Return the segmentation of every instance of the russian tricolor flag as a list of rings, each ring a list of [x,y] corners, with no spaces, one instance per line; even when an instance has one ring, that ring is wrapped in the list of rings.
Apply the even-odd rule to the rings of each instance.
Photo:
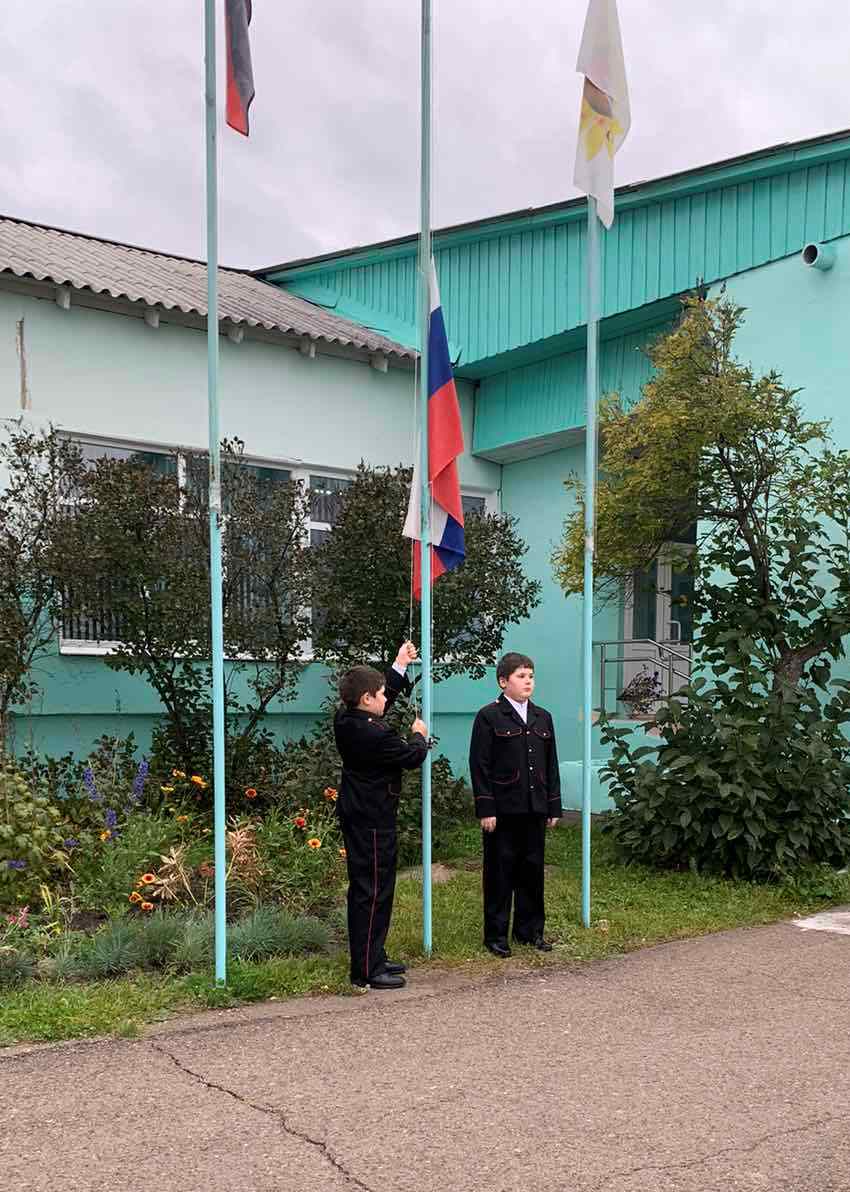
[[[245,136],[249,135],[249,109],[254,97],[254,87],[249,34],[249,27],[252,16],[252,0],[225,0],[225,23],[227,68],[226,119],[228,125]]]
[[[430,283],[430,312],[428,342],[428,407],[429,477],[431,492],[431,585],[443,574],[461,564],[465,557],[463,512],[456,459],[464,451],[464,442],[459,405],[452,370],[447,336],[440,302],[435,268],[432,260]],[[414,540],[413,581],[414,596],[421,599],[421,477],[419,455],[417,451],[404,535]]]

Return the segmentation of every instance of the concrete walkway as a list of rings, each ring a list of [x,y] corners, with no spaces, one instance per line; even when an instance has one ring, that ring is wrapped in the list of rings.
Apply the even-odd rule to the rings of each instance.
[[[311,999],[183,1019],[136,1041],[106,1041],[0,1052],[0,1189],[119,1192],[349,1192],[353,1189],[394,1192],[840,1192],[850,1191],[850,936],[779,925],[666,945],[574,971],[553,970],[467,983],[458,976],[416,977],[404,993],[370,993],[358,999]]]

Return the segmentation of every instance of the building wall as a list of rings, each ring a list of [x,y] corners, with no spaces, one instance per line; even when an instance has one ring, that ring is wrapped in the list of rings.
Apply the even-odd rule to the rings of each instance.
[[[18,418],[21,413],[21,379],[16,326],[22,318],[32,424],[53,423],[70,431],[155,444],[203,448],[207,439],[205,332],[163,323],[154,330],[139,319],[72,306],[63,312],[53,302],[0,291],[0,419]],[[245,339],[240,345],[221,339],[221,434],[243,438],[247,454],[316,469],[353,470],[362,459],[375,464],[412,463],[414,372],[391,368],[386,375],[354,360],[318,354],[312,361],[290,348]],[[132,727],[144,748],[159,712],[158,699],[143,680],[110,670],[100,658],[61,655],[58,651],[39,665],[40,696],[16,715],[17,747],[31,743],[50,754],[86,750],[103,732],[126,733]],[[437,729],[456,764],[464,762],[471,711],[485,700],[491,685],[456,681],[437,689]],[[327,689],[322,667],[310,667],[297,698],[270,721],[283,736],[299,735],[308,728]],[[499,489],[500,466],[466,455],[461,462],[461,482],[466,489],[487,492]],[[472,443],[473,401],[471,386],[459,386],[466,441]]]
[[[850,448],[850,292],[850,235],[831,241],[836,254],[834,267],[825,273],[804,264],[799,254],[730,279],[726,287],[729,297],[747,309],[746,320],[736,339],[737,354],[761,373],[776,368],[789,386],[802,388],[800,399],[809,418],[830,418],[833,433],[840,446]]]
[[[518,518],[519,530],[530,548],[526,561],[528,571],[542,582],[542,601],[530,620],[518,625],[510,635],[506,647],[528,653],[535,662],[535,701],[550,709],[554,717],[559,753],[565,807],[580,807],[582,736],[582,597],[566,597],[552,575],[551,555],[561,538],[565,518],[575,509],[575,502],[562,483],[572,473],[584,478],[584,448],[583,444],[503,466],[503,507]],[[621,638],[622,612],[619,603],[609,603],[596,608],[593,631],[595,640],[615,640]],[[599,810],[607,800],[594,774],[594,807]],[[593,731],[593,758],[602,757],[598,729]],[[599,676],[594,674],[595,704],[599,699]]]

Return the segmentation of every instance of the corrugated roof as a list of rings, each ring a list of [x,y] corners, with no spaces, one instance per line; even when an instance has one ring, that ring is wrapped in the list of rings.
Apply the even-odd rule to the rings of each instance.
[[[206,318],[207,311],[207,272],[205,263],[11,218],[0,216],[0,270],[19,278],[47,282],[111,298]],[[364,351],[413,360],[415,352],[346,318],[341,318],[242,270],[219,268],[220,321],[299,336]]]

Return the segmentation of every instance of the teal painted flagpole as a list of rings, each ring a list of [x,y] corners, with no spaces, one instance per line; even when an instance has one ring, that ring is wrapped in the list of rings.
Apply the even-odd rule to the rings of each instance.
[[[591,899],[591,781],[593,676],[593,605],[595,533],[595,496],[597,465],[598,351],[601,302],[601,244],[596,200],[588,195],[588,225],[587,232],[588,290],[586,366],[585,524],[583,602],[583,756],[582,783],[582,922],[585,927],[590,927]]]
[[[216,35],[216,16],[214,0],[205,0],[205,99],[208,298],[207,334],[208,354],[209,490],[211,618],[211,650],[213,689],[213,742],[215,890],[215,975],[217,983],[223,985],[226,980],[226,927],[224,691],[221,514],[220,445],[218,380],[219,366],[217,138]]]
[[[431,555],[431,496],[429,478],[429,429],[428,342],[430,315],[431,232],[430,225],[431,73],[431,0],[422,0],[421,15],[421,131],[419,272],[420,276],[419,319],[421,428],[420,433],[421,523],[421,700],[422,716],[430,734],[432,730]],[[429,750],[422,768],[423,949],[427,957],[432,952],[431,793],[431,754]]]

